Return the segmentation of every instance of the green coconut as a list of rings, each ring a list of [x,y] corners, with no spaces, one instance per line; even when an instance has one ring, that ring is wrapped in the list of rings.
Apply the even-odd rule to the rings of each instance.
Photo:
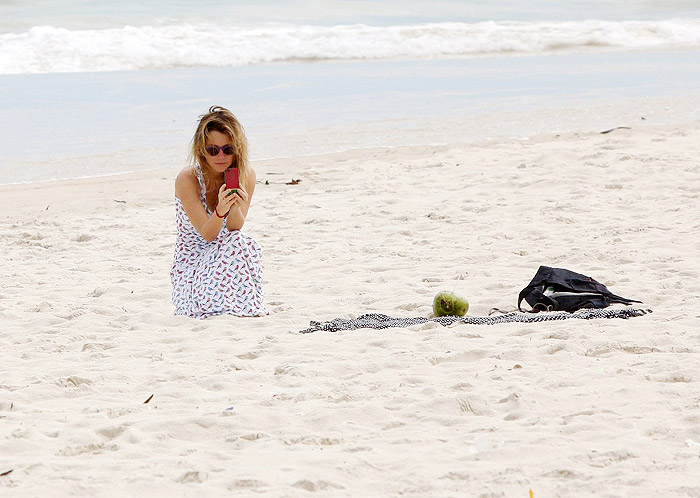
[[[445,291],[440,291],[435,297],[433,303],[433,309],[435,316],[464,316],[467,312],[469,308],[469,304],[466,299],[451,292]]]

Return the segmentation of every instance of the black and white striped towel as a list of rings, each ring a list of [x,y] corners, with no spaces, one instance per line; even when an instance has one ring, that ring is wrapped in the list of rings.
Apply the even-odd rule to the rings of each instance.
[[[457,317],[453,316],[429,318],[420,317],[410,318],[395,318],[387,315],[373,313],[365,314],[353,319],[338,318],[325,322],[311,321],[309,327],[299,332],[308,333],[319,331],[325,331],[334,332],[344,330],[353,330],[363,328],[384,329],[392,327],[404,328],[428,322],[436,322],[444,326],[459,323],[482,325],[494,325],[504,323],[517,322],[528,323],[569,319],[576,319],[621,318],[625,319],[644,315],[652,311],[632,308],[605,309],[582,309],[572,313],[563,311],[531,313],[511,312],[495,316],[471,316]]]

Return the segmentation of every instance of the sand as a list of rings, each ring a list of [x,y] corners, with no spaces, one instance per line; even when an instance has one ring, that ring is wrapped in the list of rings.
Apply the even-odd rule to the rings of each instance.
[[[634,126],[604,134],[600,130],[428,147],[375,148],[323,155],[255,161],[259,182],[244,230],[263,246],[266,301],[273,313],[263,318],[218,317],[200,321],[172,315],[169,274],[174,240],[173,179],[179,167],[110,177],[0,187],[0,249],[4,255],[0,307],[0,496],[60,496],[427,496],[538,497],[567,496],[700,496],[700,237],[700,122],[686,125]],[[487,315],[491,308],[514,309],[517,295],[542,263],[591,275],[622,296],[640,300],[654,313],[638,318],[488,326],[427,324],[404,329],[300,333],[310,322],[377,312],[401,317],[430,316],[433,295],[444,289],[469,298],[471,316]]]

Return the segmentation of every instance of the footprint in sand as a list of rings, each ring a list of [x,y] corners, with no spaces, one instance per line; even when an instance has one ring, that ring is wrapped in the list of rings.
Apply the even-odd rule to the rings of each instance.
[[[263,488],[269,485],[263,481],[258,480],[254,479],[237,479],[227,487],[229,491],[233,491],[241,489],[241,488],[254,490],[259,488]]]
[[[93,383],[90,379],[82,378],[75,376],[69,376],[71,377],[61,378],[57,379],[55,382],[58,386],[68,388],[85,388],[89,385]]]
[[[296,482],[291,486],[299,488],[312,492],[321,491],[329,489],[344,489],[344,487],[327,481],[322,480],[312,481],[307,479],[303,479]]]
[[[100,429],[95,430],[96,434],[97,434],[109,440],[112,440],[120,436],[125,432],[126,428],[123,426],[113,426],[109,427],[105,427]]]
[[[204,482],[208,479],[208,475],[206,472],[194,471],[188,471],[176,478],[175,481],[176,482],[184,484],[193,483],[200,483]]]
[[[115,451],[119,449],[119,446],[115,444],[108,444],[104,443],[94,444],[91,443],[86,445],[68,446],[58,451],[57,454],[60,456],[72,457],[89,453],[96,454],[100,454],[106,451]]]

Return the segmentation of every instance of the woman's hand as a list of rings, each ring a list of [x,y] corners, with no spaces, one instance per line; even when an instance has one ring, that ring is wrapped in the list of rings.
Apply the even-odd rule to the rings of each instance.
[[[236,198],[235,194],[231,195],[233,191],[232,189],[227,189],[225,184],[222,184],[220,188],[219,188],[217,205],[215,211],[219,218],[224,218],[229,212],[232,206],[234,205]]]
[[[232,210],[226,221],[226,226],[230,231],[241,230],[244,224],[255,189],[256,176],[254,171],[251,167],[246,178],[245,185],[241,185],[234,194],[231,190],[227,192],[231,192]]]
[[[243,203],[247,202],[249,198],[247,191],[241,186],[236,189],[231,189],[227,195],[230,195],[233,200],[233,204],[239,206]]]
[[[217,211],[220,217],[226,216],[232,208],[247,202],[249,197],[247,192],[241,187],[234,189],[227,189],[225,184],[222,184],[219,190],[218,198]]]
[[[232,201],[231,207],[235,206],[239,207],[247,202],[249,198],[247,191],[241,186],[241,187],[234,189],[228,189],[226,194],[227,198],[228,196]]]

